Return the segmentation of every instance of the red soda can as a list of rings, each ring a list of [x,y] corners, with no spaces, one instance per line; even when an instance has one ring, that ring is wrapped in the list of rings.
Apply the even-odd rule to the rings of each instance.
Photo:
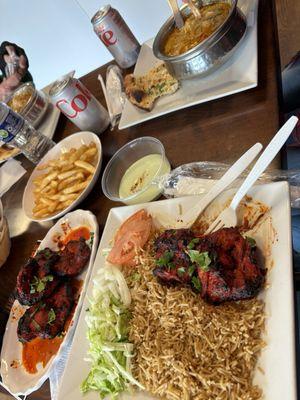
[[[98,134],[103,132],[107,127],[109,123],[109,116],[107,111],[81,82],[77,79],[71,76],[67,76],[54,82],[49,91],[49,94],[51,102],[55,106],[80,129],[86,131],[90,131]]]
[[[118,11],[109,5],[101,7],[93,17],[91,20],[95,32],[99,38],[104,44],[113,56],[115,60],[121,68],[128,68],[136,63],[140,49],[140,45],[130,29]]]

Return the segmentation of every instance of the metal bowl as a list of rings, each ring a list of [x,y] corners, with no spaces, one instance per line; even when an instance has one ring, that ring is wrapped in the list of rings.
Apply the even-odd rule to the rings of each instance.
[[[7,101],[8,105],[17,112],[33,126],[36,127],[38,126],[47,109],[49,102],[47,96],[43,92],[36,90],[32,83],[28,82],[20,86],[15,90]],[[14,107],[14,98],[16,102]]]
[[[245,34],[247,25],[246,18],[237,5],[237,0],[224,0],[231,4],[231,9],[227,18],[223,23],[212,35],[196,46],[182,54],[174,56],[167,56],[163,51],[163,47],[169,34],[174,28],[175,24],[172,16],[167,20],[156,35],[153,46],[153,50],[155,57],[165,62],[167,68],[172,75],[178,79],[186,79],[191,78],[209,73],[216,69],[226,62],[231,56],[237,45]],[[191,12],[187,4],[180,9],[183,16],[188,16]],[[202,1],[204,5],[218,2],[217,1],[206,0]]]

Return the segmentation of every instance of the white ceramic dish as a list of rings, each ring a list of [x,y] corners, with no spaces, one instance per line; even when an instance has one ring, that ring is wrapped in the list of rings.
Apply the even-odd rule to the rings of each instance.
[[[247,17],[247,31],[244,38],[231,58],[219,69],[205,77],[200,77],[182,81],[180,89],[172,95],[165,96],[157,100],[153,109],[150,113],[139,109],[126,100],[119,125],[120,130],[169,113],[178,110],[219,98],[243,91],[257,86],[257,20],[258,0],[240,0],[238,5]],[[155,58],[152,51],[153,38],[143,44],[133,73],[138,76],[146,73],[160,61]]]
[[[18,395],[26,395],[38,389],[49,376],[51,369],[59,358],[66,345],[71,339],[75,329],[80,311],[88,284],[98,244],[99,235],[98,230],[98,224],[96,218],[91,212],[82,210],[76,210],[58,221],[48,232],[39,247],[40,250],[47,247],[57,250],[57,245],[53,240],[53,235],[64,235],[66,223],[72,229],[82,226],[87,226],[94,235],[90,260],[87,266],[77,278],[84,281],[81,292],[70,326],[57,354],[49,361],[45,368],[40,365],[36,374],[29,374],[21,365],[16,368],[11,367],[11,362],[15,360],[22,361],[22,344],[18,341],[17,332],[18,320],[22,313],[21,311],[26,310],[27,306],[21,306],[16,299],[14,303],[6,327],[1,353],[1,374],[3,383],[11,393]],[[13,318],[14,314],[19,317]]]
[[[296,387],[294,343],[294,328],[293,277],[291,250],[291,232],[289,191],[288,184],[284,182],[280,182],[253,187],[249,193],[254,199],[262,202],[271,208],[272,230],[269,224],[262,224],[262,230],[253,235],[261,249],[270,239],[274,239],[266,261],[270,266],[272,259],[274,263],[268,274],[269,288],[262,291],[261,296],[266,302],[266,339],[267,345],[259,358],[259,366],[265,371],[263,375],[257,367],[255,381],[263,390],[265,399],[272,400],[296,400]],[[169,226],[177,227],[175,222],[178,217],[178,211],[182,206],[182,214],[197,202],[198,197],[194,196],[156,202],[139,205],[115,208],[111,209],[104,230],[84,303],[67,364],[62,379],[58,396],[58,400],[95,400],[99,398],[99,394],[91,392],[83,396],[80,391],[80,384],[89,372],[89,364],[83,360],[89,347],[86,337],[86,329],[85,318],[88,305],[88,297],[92,290],[93,278],[104,262],[104,258],[102,250],[110,246],[110,242],[120,224],[137,210],[143,208],[147,209],[155,219],[161,222],[162,218],[169,221]],[[145,393],[139,393],[132,395],[122,395],[121,399],[154,399]],[[224,203],[233,192],[229,191],[224,193],[217,201],[216,206]],[[275,231],[276,237],[272,237]]]
[[[33,171],[28,181],[24,191],[22,204],[25,214],[30,220],[41,222],[59,218],[74,208],[89,194],[96,182],[100,172],[102,160],[102,149],[101,142],[98,136],[91,132],[86,132],[82,131],[71,135],[62,140],[45,155]],[[64,210],[57,212],[57,213],[45,218],[38,219],[34,217],[32,211],[34,203],[34,184],[33,182],[36,177],[45,172],[37,170],[38,166],[47,162],[60,156],[62,151],[66,151],[73,147],[77,148],[84,144],[88,144],[93,141],[96,145],[98,150],[98,160],[97,165],[95,165],[96,170],[92,179],[88,185],[76,200]]]

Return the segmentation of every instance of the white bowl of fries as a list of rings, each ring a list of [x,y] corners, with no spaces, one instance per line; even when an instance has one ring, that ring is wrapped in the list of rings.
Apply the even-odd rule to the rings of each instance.
[[[88,132],[78,132],[67,137],[52,148],[43,158],[34,170],[27,183],[23,196],[23,209],[27,217],[34,221],[46,221],[59,218],[74,208],[89,194],[97,180],[100,172],[102,159],[102,148],[100,140],[94,133]]]

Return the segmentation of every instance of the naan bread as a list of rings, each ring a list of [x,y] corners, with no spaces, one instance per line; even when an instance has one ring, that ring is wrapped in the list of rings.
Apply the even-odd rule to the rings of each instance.
[[[147,111],[151,111],[154,106],[155,100],[160,97],[166,95],[175,93],[179,87],[179,83],[168,71],[165,64],[160,64],[149,71],[146,75],[137,77],[132,74],[127,75],[124,80],[125,92],[130,102],[136,106]]]

